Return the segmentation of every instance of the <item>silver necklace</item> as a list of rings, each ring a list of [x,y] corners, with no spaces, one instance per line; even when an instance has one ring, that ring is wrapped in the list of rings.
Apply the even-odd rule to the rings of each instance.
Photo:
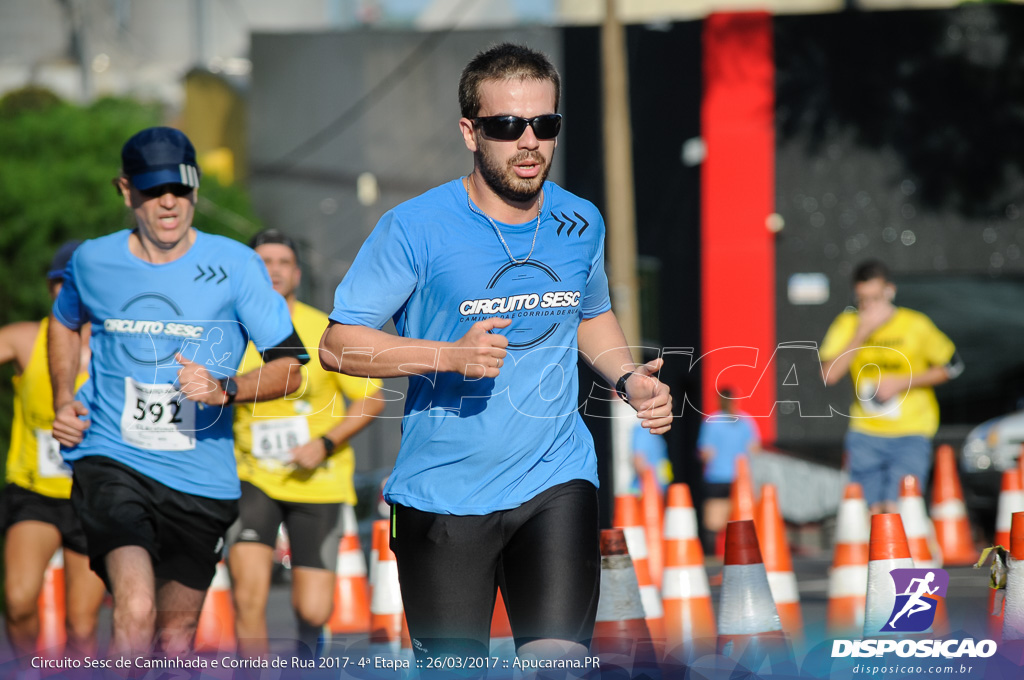
[[[471,212],[473,212],[485,218],[491,225],[497,234],[509,258],[513,265],[520,265],[526,263],[531,257],[534,251],[541,221],[543,196],[538,206],[537,223],[530,250],[527,256],[521,260],[517,260],[512,254],[499,228],[494,220],[489,216],[475,207],[469,195],[468,184],[466,185],[467,195],[467,204]]]

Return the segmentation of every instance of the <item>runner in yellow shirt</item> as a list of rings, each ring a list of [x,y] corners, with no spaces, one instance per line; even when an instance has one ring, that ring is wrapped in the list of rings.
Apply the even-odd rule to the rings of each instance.
[[[884,264],[869,260],[855,268],[853,285],[858,310],[845,310],[833,322],[827,332],[819,353],[827,385],[835,384],[849,371],[854,383],[855,394],[845,446],[851,481],[861,483],[871,512],[898,512],[899,486],[904,475],[913,473],[924,486],[931,466],[932,456],[931,440],[939,425],[939,408],[932,388],[960,374],[962,367],[953,343],[922,313],[893,305],[895,287]]]
[[[239,474],[242,488],[239,519],[230,533],[229,563],[237,612],[236,625],[240,656],[267,656],[266,608],[273,564],[273,551],[280,523],[285,522],[292,551],[292,601],[299,624],[299,640],[314,651],[317,638],[332,612],[338,546],[343,533],[341,504],[357,502],[352,480],[356,459],[348,440],[364,428],[383,410],[384,401],[372,398],[381,382],[327,372],[315,361],[304,366],[302,387],[284,399],[259,403],[236,404],[234,431]],[[249,243],[265,262],[275,289],[286,298],[295,328],[305,347],[315,351],[328,320],[325,314],[295,299],[301,276],[294,241],[277,230],[265,230]],[[244,371],[260,364],[259,354],[251,344],[243,360]]]
[[[97,619],[105,591],[102,581],[89,567],[84,532],[70,505],[71,474],[51,433],[54,416],[47,353],[47,319],[14,323],[0,329],[0,365],[14,360],[17,372],[13,379],[15,400],[2,509],[5,540],[5,619],[8,636],[15,653],[26,660],[35,654],[40,621],[37,603],[48,563],[57,549],[63,546],[66,592],[66,629],[70,653],[83,656],[95,654]],[[79,242],[69,241],[61,246],[53,258],[47,277],[51,297],[55,298],[62,285],[65,266]],[[88,366],[88,347],[85,343],[81,365]],[[79,386],[88,377],[84,372],[78,378]]]

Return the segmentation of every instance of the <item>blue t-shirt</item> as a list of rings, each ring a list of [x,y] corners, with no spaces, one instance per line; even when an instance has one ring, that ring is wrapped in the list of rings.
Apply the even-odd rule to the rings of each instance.
[[[711,483],[731,483],[735,476],[735,462],[738,457],[747,455],[751,447],[760,443],[759,432],[751,417],[745,414],[731,415],[723,411],[719,411],[709,416],[703,423],[698,436],[698,449],[711,448],[714,453],[712,460],[706,464],[704,471],[704,479]]]
[[[642,427],[637,421],[632,432],[632,455],[641,457],[644,463],[654,471],[654,477],[662,494],[668,485],[674,480],[673,471],[669,457],[667,444],[663,436],[652,434],[649,429]],[[641,485],[634,468],[633,478],[630,488],[630,493],[640,493]]]
[[[577,331],[580,321],[611,310],[604,266],[604,223],[596,207],[551,183],[544,183],[542,217],[533,254],[525,264],[513,265],[488,219],[470,210],[462,180],[453,180],[395,208],[381,218],[337,289],[332,321],[380,329],[391,317],[402,337],[453,342],[464,336],[475,322],[493,317],[510,318],[510,327],[494,330],[509,337],[508,355],[497,379],[470,380],[457,373],[430,373],[409,378],[400,451],[384,492],[386,500],[437,514],[478,515],[515,507],[555,485],[580,478],[598,484],[593,440],[579,413]],[[537,221],[515,225],[496,223],[515,258],[522,260],[530,251]]]
[[[203,365],[215,379],[251,370],[239,365],[250,338],[260,350],[278,345],[291,335],[292,326],[285,299],[274,291],[261,258],[253,250],[233,240],[196,231],[196,240],[184,256],[168,264],[150,264],[129,252],[129,230],[84,242],[75,252],[65,272],[64,286],[52,309],[57,321],[74,330],[91,323],[89,379],[75,396],[89,409],[90,426],[81,445],[61,451],[69,463],[92,454],[110,457],[174,489],[208,498],[231,499],[240,495],[232,438],[232,408],[205,406],[183,398],[174,385],[181,365],[175,360],[175,352]]]

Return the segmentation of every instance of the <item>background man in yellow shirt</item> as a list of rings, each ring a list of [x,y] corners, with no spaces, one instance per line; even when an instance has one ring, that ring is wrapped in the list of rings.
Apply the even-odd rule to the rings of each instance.
[[[291,540],[292,602],[298,619],[300,641],[314,651],[319,633],[331,615],[339,541],[343,534],[341,504],[357,502],[352,480],[355,464],[354,451],[347,441],[370,423],[383,409],[384,401],[369,398],[378,391],[381,382],[324,371],[316,361],[304,366],[302,386],[287,397],[269,402],[236,404],[234,430],[238,470],[242,488],[239,519],[230,532],[229,563],[237,612],[236,625],[240,655],[267,656],[266,608],[273,565],[273,551],[280,523],[284,522]],[[301,276],[295,242],[277,230],[266,230],[255,236],[249,244],[265,262],[275,290],[286,298],[295,329],[305,347],[315,349],[328,322],[327,315],[295,299]],[[251,344],[243,360],[243,370],[250,370],[261,363],[260,355]]]
[[[60,454],[59,446],[51,435],[54,413],[47,352],[48,318],[38,321],[17,322],[0,328],[0,365],[14,360],[17,373],[13,379],[15,402],[0,522],[5,539],[4,566],[5,621],[10,644],[26,664],[35,651],[40,627],[40,614],[37,604],[48,563],[58,548],[63,547],[66,593],[66,632],[71,656],[95,655],[98,614],[105,592],[104,582],[89,568],[84,531],[70,504],[71,473]],[[51,298],[56,298],[62,285],[65,268],[80,241],[70,241],[63,244],[54,255],[47,277]],[[83,344],[80,366],[88,366],[88,344]],[[89,377],[83,369],[75,384],[80,385]]]
[[[845,446],[851,481],[860,483],[872,512],[898,512],[899,485],[904,475],[913,473],[924,486],[930,469],[932,457],[931,440],[939,426],[939,409],[932,387],[960,375],[962,365],[949,338],[936,328],[925,314],[893,305],[896,290],[884,263],[868,260],[856,267],[853,277],[853,288],[857,309],[848,309],[838,316],[827,331],[820,353],[826,384],[836,384],[848,370],[854,382],[855,394]]]

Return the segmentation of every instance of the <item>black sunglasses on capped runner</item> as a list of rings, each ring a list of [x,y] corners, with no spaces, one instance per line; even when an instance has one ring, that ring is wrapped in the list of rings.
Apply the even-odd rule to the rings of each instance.
[[[167,193],[171,193],[177,197],[183,197],[191,194],[194,188],[180,183],[169,183],[145,189],[139,189],[139,192],[148,198],[157,198]]]
[[[526,118],[509,115],[478,117],[473,119],[473,123],[478,126],[486,137],[503,141],[512,141],[520,138],[529,124],[538,140],[554,139],[559,134],[562,118],[561,114],[547,114],[530,118]]]

